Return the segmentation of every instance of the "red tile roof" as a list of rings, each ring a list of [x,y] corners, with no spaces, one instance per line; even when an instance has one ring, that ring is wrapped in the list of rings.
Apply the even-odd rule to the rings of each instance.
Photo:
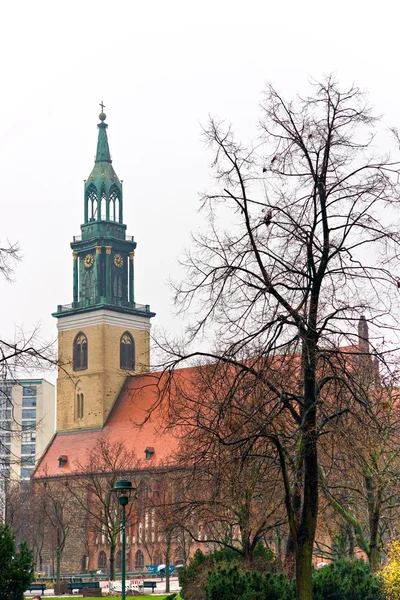
[[[161,409],[156,407],[149,416],[149,410],[157,402],[160,379],[160,373],[151,373],[134,377],[128,377],[103,428],[96,429],[62,432],[56,433],[45,451],[34,472],[33,478],[61,476],[77,474],[79,470],[78,463],[85,464],[88,452],[92,450],[101,436],[106,434],[110,443],[124,441],[128,451],[134,451],[138,459],[145,459],[145,448],[154,448],[154,454],[151,460],[151,465],[170,462],[178,447],[179,439],[172,432],[163,430]],[[186,380],[189,369],[181,369],[178,376]],[[59,466],[59,456],[67,456],[67,461],[63,468]]]

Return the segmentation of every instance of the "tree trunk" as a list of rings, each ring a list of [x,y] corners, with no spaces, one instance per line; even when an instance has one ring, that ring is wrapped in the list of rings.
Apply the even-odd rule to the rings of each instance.
[[[379,533],[380,509],[382,498],[381,488],[379,479],[374,481],[374,479],[370,472],[365,472],[365,481],[367,492],[368,503],[369,523],[370,533],[368,559],[371,570],[374,573],[379,570],[381,562],[381,558],[379,546]],[[378,482],[378,484],[376,491],[375,488]]]
[[[370,520],[370,540],[368,557],[369,561],[369,565],[373,573],[379,571],[381,563],[381,554],[379,546],[379,524],[380,516],[378,511],[376,510],[372,516]]]
[[[316,530],[318,507],[318,458],[316,428],[316,415],[315,374],[316,370],[315,361],[315,343],[305,344],[306,356],[304,374],[304,410],[303,415],[304,423],[302,427],[302,445],[301,450],[303,457],[303,501],[301,511],[301,517],[296,529],[296,574],[297,600],[312,600],[313,596],[312,585],[312,555]],[[310,318],[310,323],[314,323],[314,318]]]
[[[170,593],[170,554],[171,540],[171,536],[169,532],[167,532],[166,537],[165,567],[166,567],[166,593]]]
[[[111,581],[115,580],[115,556],[116,544],[112,542],[110,544],[110,549],[109,570],[109,575]]]
[[[61,561],[61,551],[57,549],[56,552],[56,579],[55,590],[55,594],[60,594],[60,581]]]
[[[286,574],[290,581],[294,580],[295,572],[295,564],[296,560],[295,553],[295,543],[291,534],[290,533],[286,545],[284,566]]]
[[[312,579],[312,547],[308,540],[303,544],[298,544],[296,550],[296,594],[297,600],[313,600]]]

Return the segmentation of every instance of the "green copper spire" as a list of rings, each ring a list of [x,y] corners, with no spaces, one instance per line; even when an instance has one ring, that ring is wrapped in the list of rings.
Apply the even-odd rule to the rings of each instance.
[[[122,183],[114,171],[108,143],[106,118],[103,102],[99,114],[97,151],[95,161],[90,175],[84,182],[84,220],[81,226],[81,235],[74,237],[71,246],[73,253],[73,303],[65,306],[59,305],[55,317],[88,313],[98,310],[110,310],[120,314],[114,324],[119,327],[124,314],[140,316],[138,329],[145,331],[144,320],[154,316],[148,305],[140,305],[135,302],[134,260],[136,243],[133,237],[126,235],[126,226],[123,221],[123,196]],[[136,328],[131,319],[120,327]],[[91,321],[78,321],[90,325]],[[119,343],[117,339],[117,353]]]
[[[97,149],[94,167],[89,177],[85,182],[85,208],[84,223],[99,222],[112,222],[123,225],[122,183],[117,176],[112,165],[107,135],[107,130],[108,126],[105,122],[106,116],[103,110],[105,104],[101,103],[102,111],[99,116]]]
[[[98,140],[96,156],[95,162],[107,162],[112,163],[111,159],[108,142],[107,134],[106,130],[108,126],[105,122],[106,116],[104,112],[100,112],[99,118],[101,122],[97,126],[99,130],[98,136]],[[101,107],[104,107],[103,103]]]

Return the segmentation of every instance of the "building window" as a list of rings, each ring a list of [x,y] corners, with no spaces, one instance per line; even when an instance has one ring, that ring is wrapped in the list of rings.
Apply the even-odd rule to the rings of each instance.
[[[35,454],[36,451],[35,444],[23,443],[21,445],[21,453],[24,454],[29,454],[27,455]]]
[[[121,570],[122,562],[122,554],[121,550],[118,550],[116,554],[116,570],[120,571]]]
[[[135,555],[135,569],[140,569],[144,568],[144,555],[142,551],[140,550],[138,550]]]
[[[98,568],[101,569],[105,569],[106,567],[107,560],[105,551],[101,550],[99,553],[98,558]]]
[[[79,419],[77,420],[83,419],[84,415],[84,395],[83,393],[79,393],[77,394],[76,403],[76,419]]]
[[[135,347],[133,338],[129,332],[125,332],[122,336],[120,342],[120,368],[127,370],[135,370]]]
[[[76,337],[74,342],[73,351],[73,370],[83,370],[88,368],[88,345],[87,338],[84,333],[80,332]]]
[[[33,469],[33,467],[29,468],[30,467],[22,467],[20,473],[20,474],[21,479],[30,479]]]
[[[34,397],[23,397],[22,402],[22,407],[25,408],[36,407],[36,396]]]
[[[27,409],[23,408],[22,411],[22,419],[35,419],[36,417],[36,408]]]
[[[36,396],[36,387],[34,386],[23,386],[23,395],[24,397],[29,396]]]
[[[36,421],[34,420],[27,420],[22,422],[22,430],[35,430],[36,428]]]

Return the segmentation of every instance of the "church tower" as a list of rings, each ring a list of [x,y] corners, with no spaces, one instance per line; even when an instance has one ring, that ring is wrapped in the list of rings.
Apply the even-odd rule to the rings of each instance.
[[[155,316],[148,306],[135,303],[134,284],[134,259],[136,244],[133,237],[126,235],[126,226],[123,222],[123,193],[122,184],[114,170],[108,145],[106,117],[103,110],[99,116],[97,149],[94,167],[84,185],[84,222],[81,226],[81,236],[75,236],[71,244],[73,263],[73,303],[59,306],[53,316],[57,317],[59,366],[57,385],[57,431],[98,428],[103,426],[118,396],[127,375],[132,375],[148,371],[150,360],[150,318]]]

